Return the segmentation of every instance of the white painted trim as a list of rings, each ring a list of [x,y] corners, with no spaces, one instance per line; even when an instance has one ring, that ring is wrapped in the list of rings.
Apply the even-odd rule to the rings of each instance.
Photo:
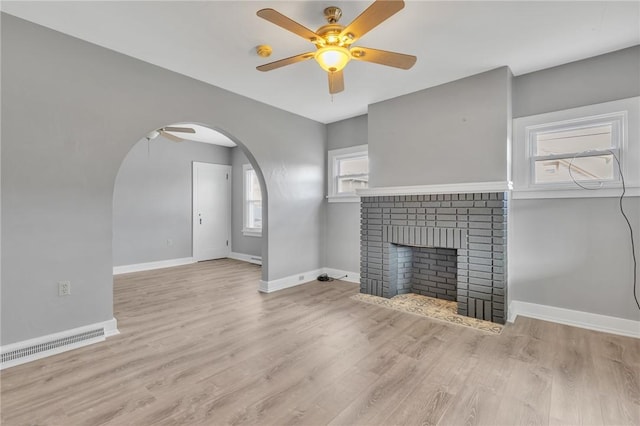
[[[137,264],[117,266],[113,267],[113,274],[116,275],[128,273],[145,271],[165,268],[178,266],[196,263],[196,260],[192,257],[185,258],[171,259],[166,260],[143,263]]]
[[[259,283],[259,289],[258,287],[259,292],[266,293],[270,293],[269,288],[269,281],[260,280]],[[273,290],[270,292],[275,291],[277,290]]]
[[[477,182],[449,184],[427,185],[387,187],[370,188],[366,189],[360,189],[356,191],[359,196],[384,196],[407,195],[442,194],[471,193],[496,192],[503,192],[513,190],[512,182],[508,181],[494,181],[492,182]]]
[[[262,228],[253,228],[247,227],[247,219],[248,211],[247,209],[249,200],[248,199],[248,187],[247,172],[253,171],[257,178],[257,174],[251,164],[247,163],[242,166],[243,170],[242,175],[243,178],[242,183],[243,216],[242,218],[243,222],[243,227],[242,232],[244,236],[251,237],[262,237]]]
[[[329,202],[354,202],[354,198],[357,198],[356,202],[360,201],[358,196],[353,193],[347,193],[339,194],[337,187],[337,177],[338,161],[352,157],[368,156],[368,144],[366,144],[337,149],[328,150],[327,155],[327,197]]]
[[[345,277],[340,279],[341,281],[345,281],[353,283],[360,283],[360,275],[359,273],[324,267],[324,273],[327,273],[330,277],[334,278]]]
[[[361,200],[361,196],[351,196],[353,195],[345,196],[339,196],[335,195],[337,196],[328,196],[326,197],[329,203],[352,203],[357,202],[358,204]]]
[[[257,256],[246,254],[234,252],[231,252],[228,257],[232,259],[243,261],[259,265],[262,265],[262,261],[261,256]]]
[[[59,347],[27,356],[8,361],[0,365],[0,370],[26,363],[75,349],[104,341],[107,338],[119,334],[117,327],[117,320],[113,318],[106,321],[46,335],[14,343],[0,347],[0,352],[2,354],[38,345],[73,336],[89,331],[101,328],[101,326],[104,330],[104,336],[97,337],[79,342]]]
[[[360,274],[353,272],[330,268],[325,267],[320,269],[309,271],[270,281],[260,280],[259,291],[265,293],[269,293],[307,283],[317,280],[318,275],[325,273],[334,278],[346,276],[345,278],[341,278],[340,280],[354,283],[360,283]],[[305,278],[300,279],[301,275]]]
[[[280,290],[308,283],[308,282],[315,281],[320,274],[324,273],[324,268],[308,271],[274,280],[268,281],[261,280],[260,282],[259,291],[265,293],[269,293]]]
[[[545,199],[568,198],[597,198],[614,197],[619,198],[622,192],[621,186],[616,188],[605,188],[594,190],[577,190],[573,189],[561,190],[514,190],[512,193],[512,199]],[[640,187],[627,187],[625,193],[624,197],[640,197]]]
[[[519,301],[512,301],[509,305],[509,322],[514,322],[519,315],[587,329],[631,337],[640,338],[640,321],[637,321],[614,317],[562,308]]]
[[[368,144],[361,144],[363,145],[350,146],[350,147],[327,150],[334,156],[359,155],[364,153],[368,153]]]
[[[111,337],[120,334],[120,333],[117,327],[117,321],[114,317],[110,320],[106,321],[103,323],[104,327],[105,337]]]

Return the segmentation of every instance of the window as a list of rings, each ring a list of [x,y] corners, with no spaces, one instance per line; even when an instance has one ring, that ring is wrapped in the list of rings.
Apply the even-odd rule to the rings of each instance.
[[[244,219],[243,234],[246,236],[261,236],[262,226],[262,199],[260,185],[255,170],[248,164],[244,164],[243,169],[244,206]]]
[[[610,115],[597,117],[587,117],[577,120],[572,120],[527,128],[528,138],[531,152],[530,161],[531,183],[535,185],[573,184],[574,180],[580,182],[599,184],[619,180],[617,165],[614,155],[619,158],[620,136],[625,116],[619,113]]]
[[[637,171],[640,147],[638,143],[640,97],[626,99],[514,119],[513,170],[514,198],[549,198],[604,197],[619,195],[622,182],[620,168],[624,175],[626,187],[635,193],[640,175]]]
[[[359,201],[356,191],[358,189],[368,188],[369,172],[368,145],[362,145],[358,146],[328,151],[328,198],[330,202]]]

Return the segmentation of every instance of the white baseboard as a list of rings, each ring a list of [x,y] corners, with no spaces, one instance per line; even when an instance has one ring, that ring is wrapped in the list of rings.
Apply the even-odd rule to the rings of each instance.
[[[514,322],[519,315],[587,329],[631,337],[640,338],[640,321],[636,321],[614,317],[550,306],[518,301],[512,301],[509,305],[509,322]]]
[[[104,322],[103,324],[104,328],[105,338],[111,337],[117,335],[121,334],[120,333],[117,327],[117,322],[116,318],[111,318],[113,319]]]
[[[308,271],[278,279],[269,281],[260,280],[259,292],[269,293],[307,283],[316,280],[317,276],[325,272],[323,268],[319,269]]]
[[[250,255],[241,253],[233,252],[232,252],[227,256],[232,259],[233,259],[247,262],[259,265],[262,265],[262,258],[259,256]]]
[[[360,283],[360,275],[359,273],[325,267],[323,272],[328,274],[331,277],[335,279],[341,279],[339,280],[355,283]]]
[[[357,273],[324,267],[322,268],[297,274],[274,280],[268,281],[260,280],[259,292],[269,293],[288,288],[307,283],[316,280],[319,275],[325,273],[334,278],[345,277],[340,280],[356,283],[360,283],[360,275]]]
[[[136,264],[117,266],[113,267],[113,274],[116,275],[128,273],[145,271],[165,268],[184,265],[188,264],[197,263],[193,257],[188,257],[186,258],[181,258],[158,261]]]
[[[119,334],[117,327],[117,320],[113,318],[109,320],[59,332],[2,346],[0,350],[3,359],[8,356],[10,359],[0,363],[0,370],[29,362],[92,344],[104,341],[106,338]],[[89,337],[81,336],[86,333]]]

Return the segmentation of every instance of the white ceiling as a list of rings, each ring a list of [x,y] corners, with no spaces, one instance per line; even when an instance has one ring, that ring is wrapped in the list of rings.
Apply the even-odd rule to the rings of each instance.
[[[408,71],[352,60],[345,70],[345,91],[332,97],[328,93],[326,73],[312,60],[264,73],[255,70],[256,65],[314,50],[311,43],[256,16],[255,11],[270,6],[313,30],[324,24],[323,9],[332,4],[343,9],[342,24],[346,25],[368,6],[371,2],[335,1],[237,1],[108,1],[58,2],[2,1],[2,10],[8,13],[300,115],[326,123],[366,113],[369,104],[437,85],[505,65],[518,75],[635,45],[640,43],[640,2],[522,1],[496,2],[474,1],[407,1],[404,9],[364,36],[356,45],[413,54],[418,57],[417,64]],[[273,55],[267,60],[256,55],[255,46],[266,43],[273,47]]]

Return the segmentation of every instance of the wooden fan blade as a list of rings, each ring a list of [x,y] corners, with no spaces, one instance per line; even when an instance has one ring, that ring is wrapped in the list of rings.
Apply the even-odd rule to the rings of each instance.
[[[185,140],[166,132],[163,130],[160,132],[162,136],[174,142],[182,142]]]
[[[314,32],[293,20],[271,8],[265,8],[267,9],[262,9],[257,12],[257,16],[258,16],[293,33],[298,35],[312,42],[313,42],[320,37]]]
[[[333,72],[328,73],[329,85],[329,93],[332,94],[338,93],[344,91],[344,81],[343,70],[339,71]]]
[[[417,59],[415,56],[399,53],[357,46],[351,49],[352,58],[357,60],[370,62],[403,69],[410,69],[415,63]]]
[[[400,0],[377,0],[364,11],[352,22],[344,28],[340,35],[341,38],[348,35],[352,43],[393,15],[404,8],[404,1]]]
[[[188,133],[189,133],[193,134],[197,132],[192,128],[180,127],[165,127],[160,130],[167,132],[171,132]]]
[[[299,62],[310,59],[314,57],[314,53],[310,52],[309,52],[283,59],[266,64],[256,67],[257,70],[262,71],[268,71]]]

